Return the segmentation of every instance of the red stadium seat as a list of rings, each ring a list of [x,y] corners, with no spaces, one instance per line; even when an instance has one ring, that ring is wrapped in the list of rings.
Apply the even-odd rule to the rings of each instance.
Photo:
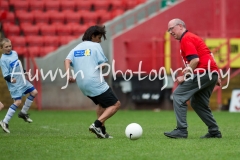
[[[75,0],[76,3],[76,7],[77,11],[85,10],[90,11],[92,8],[92,2],[87,0]]]
[[[40,26],[41,35],[46,36],[46,35],[51,36],[57,35],[56,34],[56,26],[52,25],[44,25]]]
[[[70,25],[62,25],[64,24],[56,26],[57,35],[61,36],[65,36],[63,35],[67,36],[72,34],[72,26]]]
[[[53,10],[46,12],[49,14],[50,22],[53,23],[60,23],[64,24],[65,22],[65,13],[64,12],[60,12]]]
[[[5,35],[5,36],[9,37],[7,36],[19,36],[20,34],[20,27],[18,25],[14,25],[10,24],[12,25],[7,25],[3,24],[3,28]]]
[[[50,53],[51,52],[55,51],[57,48],[58,47],[50,46],[46,46],[42,48],[40,55],[41,57],[46,55]]]
[[[63,11],[63,12],[65,16],[66,23],[81,23],[81,13],[79,12],[75,12],[70,10],[67,10]]]
[[[133,0],[129,1],[130,0],[124,0],[125,8],[126,10],[131,9],[138,5],[138,1],[137,0]]]
[[[40,11],[44,11],[45,8],[44,1],[40,0],[33,0],[35,1],[32,0],[30,1],[29,2],[29,7],[31,11],[40,10]]]
[[[57,36],[44,36],[43,38],[44,46],[50,46],[59,47],[59,43],[58,38]]]
[[[0,21],[3,23],[10,23],[14,24],[15,22],[15,14],[12,12],[6,12],[6,18],[2,20],[2,18]]]
[[[124,10],[120,9],[117,9],[110,12],[112,13],[111,16],[113,18],[120,15],[124,13]]]
[[[97,19],[98,21],[98,16],[96,12],[85,12],[82,16],[84,24],[87,23],[92,22],[96,24],[98,23]]]
[[[61,0],[60,5],[60,7],[62,11],[66,10],[70,10],[75,11],[75,8],[76,4],[75,0]]]
[[[11,41],[12,42],[12,46],[17,47],[26,47],[26,38],[23,36],[8,36],[8,37]]]
[[[99,1],[94,1],[93,5],[95,10],[101,10],[99,9],[105,10],[109,10],[110,6],[110,4],[109,0],[97,0]]]
[[[26,56],[28,54],[28,50],[27,50],[26,46],[22,47],[15,46],[17,47],[13,46],[13,50],[17,52],[18,54],[18,56]]]
[[[16,11],[16,16],[18,19],[20,23],[25,23],[25,22],[29,23],[33,23],[34,18],[32,13],[30,12],[28,12],[23,10],[20,10]]]
[[[31,23],[25,22],[26,23],[21,23],[19,24],[21,31],[24,27],[28,27],[34,25]]]
[[[97,23],[90,22],[89,23],[85,23],[84,26],[86,26],[88,28],[92,26],[95,26],[96,24]]]
[[[96,11],[98,16],[99,21],[101,24],[111,19],[112,18],[110,13],[105,10],[98,10]]]
[[[0,22],[5,19],[6,19],[6,16],[8,11],[0,10]]]
[[[66,45],[67,44],[73,40],[77,38],[74,36],[61,36],[59,37],[59,41],[60,47],[62,45]]]
[[[43,12],[38,10],[30,12],[33,14],[35,23],[43,23],[48,24],[49,22],[49,14],[47,12]]]
[[[87,29],[89,27],[87,25],[83,25],[75,24],[76,25],[72,25],[72,29],[73,35],[77,38],[78,36],[79,38],[81,34],[82,35]]]
[[[121,9],[124,10],[125,7],[123,2],[120,0],[111,0],[110,4],[111,8],[110,6],[111,10]]]
[[[8,1],[5,1],[1,0],[0,3],[0,7],[1,5],[0,10],[10,11],[9,10],[9,5]]]
[[[14,10],[16,11],[21,10],[28,11],[29,9],[29,1],[21,0],[17,0],[19,1],[14,1],[9,3],[12,4],[14,6]]]
[[[46,11],[53,10],[60,11],[60,1],[58,0],[55,1],[51,0],[46,0],[45,3],[45,7]]]
[[[40,30],[42,26],[46,26],[50,25],[43,22],[38,22],[40,23],[36,23],[35,25],[39,26],[40,33],[41,35],[41,30]]]
[[[28,54],[34,57],[36,57],[40,56],[41,52],[41,49],[43,48],[36,46],[32,46],[28,47]]]
[[[43,36],[27,36],[26,38],[26,42],[28,45],[29,46],[37,46],[42,47],[44,44],[43,40]]]
[[[21,26],[21,30],[22,30],[25,36],[34,35],[39,35],[39,26],[35,25],[19,25]]]

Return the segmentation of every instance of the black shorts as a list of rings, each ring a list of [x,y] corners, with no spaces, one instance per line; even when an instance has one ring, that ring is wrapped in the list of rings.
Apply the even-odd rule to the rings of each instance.
[[[100,95],[93,97],[88,96],[96,105],[100,104],[103,108],[106,108],[115,105],[118,100],[117,98],[110,87],[109,88],[109,89]]]

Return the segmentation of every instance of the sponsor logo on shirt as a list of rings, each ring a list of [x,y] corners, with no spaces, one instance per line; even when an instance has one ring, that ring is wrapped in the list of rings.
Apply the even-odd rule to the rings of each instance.
[[[15,65],[15,67],[19,66],[19,62],[18,59],[10,63],[10,67],[14,68]]]
[[[74,57],[78,57],[89,56],[91,55],[91,50],[89,49],[85,49],[87,50],[78,50],[74,51]]]

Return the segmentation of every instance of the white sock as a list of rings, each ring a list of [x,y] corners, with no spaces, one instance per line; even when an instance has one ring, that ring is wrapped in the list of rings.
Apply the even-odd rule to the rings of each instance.
[[[8,124],[8,123],[16,111],[18,107],[16,105],[12,104],[9,108],[7,113],[3,121],[3,122]]]
[[[27,114],[28,111],[33,101],[32,101],[27,98],[23,107],[21,111],[22,113]]]

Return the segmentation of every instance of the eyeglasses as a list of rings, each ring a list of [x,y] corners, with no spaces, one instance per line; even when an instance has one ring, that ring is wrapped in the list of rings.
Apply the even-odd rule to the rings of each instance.
[[[168,31],[168,32],[172,32],[172,30],[173,30],[175,26],[180,25],[178,24],[174,25],[174,26],[169,28]]]

